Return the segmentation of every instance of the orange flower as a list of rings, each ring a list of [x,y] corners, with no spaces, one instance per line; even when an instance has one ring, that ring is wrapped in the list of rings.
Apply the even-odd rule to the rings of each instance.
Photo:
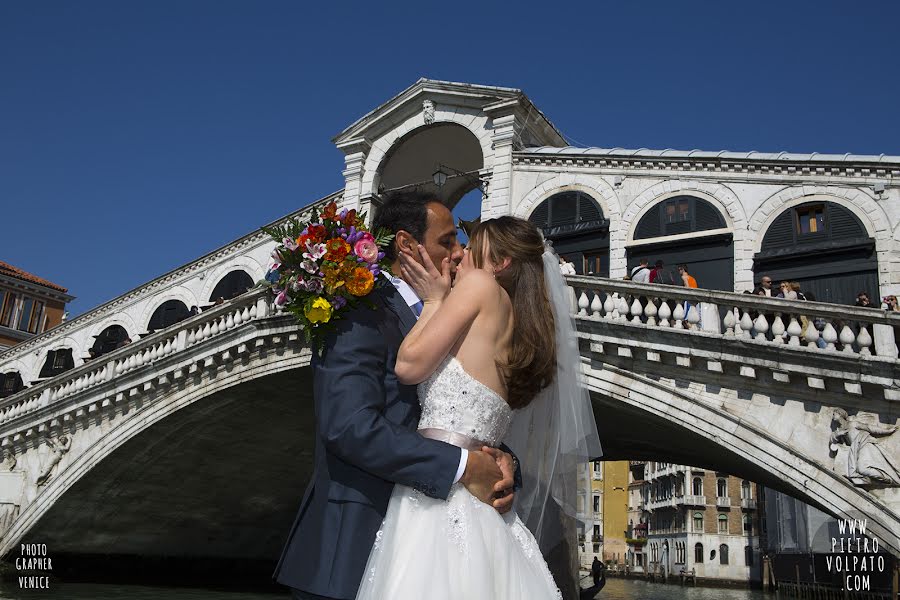
[[[327,232],[324,226],[316,224],[312,224],[307,227],[307,233],[297,238],[296,243],[300,246],[303,251],[306,251],[306,244],[309,240],[314,243],[320,243],[324,241]]]
[[[331,267],[327,266],[323,267],[324,281],[326,288],[331,292],[344,285],[347,273],[343,266],[339,265],[338,267]]]
[[[356,209],[350,209],[341,221],[344,226],[348,228],[354,226],[356,223],[357,214]]]
[[[327,205],[321,215],[322,219],[327,219],[334,220],[336,216],[337,207],[336,202],[333,201]]]
[[[350,250],[349,244],[343,238],[332,238],[326,242],[326,253],[324,257],[325,261],[330,261],[338,263],[342,262],[346,257]]]
[[[348,291],[355,296],[365,296],[371,291],[374,285],[374,277],[369,269],[362,267],[356,267],[346,282],[346,286]]]

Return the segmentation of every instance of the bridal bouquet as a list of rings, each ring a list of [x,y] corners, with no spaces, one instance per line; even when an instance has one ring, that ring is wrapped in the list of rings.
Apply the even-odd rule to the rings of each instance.
[[[307,341],[320,350],[325,335],[346,310],[365,300],[374,287],[377,275],[389,268],[382,250],[394,237],[386,229],[371,233],[365,225],[365,213],[358,214],[355,210],[343,210],[338,213],[336,203],[330,202],[320,214],[315,208],[308,223],[294,218],[282,226],[261,228],[278,243],[272,255],[274,261],[260,285],[271,288],[276,295],[275,304],[295,316],[304,330]]]

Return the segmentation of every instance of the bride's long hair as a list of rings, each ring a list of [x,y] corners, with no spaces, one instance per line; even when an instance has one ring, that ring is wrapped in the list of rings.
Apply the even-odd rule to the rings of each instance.
[[[555,323],[545,280],[543,259],[544,247],[542,236],[535,225],[523,219],[510,216],[503,216],[480,223],[472,233],[469,244],[474,265],[480,269],[484,263],[484,250],[486,241],[490,263],[501,264],[504,258],[510,258],[510,265],[495,276],[497,281],[509,294],[512,304],[514,324],[507,360],[497,362],[508,389],[508,404],[515,409],[526,406],[543,389],[550,385],[556,373]]]

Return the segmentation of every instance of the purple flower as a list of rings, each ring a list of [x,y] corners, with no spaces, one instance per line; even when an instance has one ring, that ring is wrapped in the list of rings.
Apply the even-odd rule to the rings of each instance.
[[[309,292],[320,293],[324,287],[321,279],[312,278],[304,282],[304,289]]]
[[[340,213],[340,218],[342,222],[346,217],[348,213],[348,209],[344,208]]]
[[[306,271],[311,274],[315,274],[318,270],[318,265],[315,261],[307,259],[301,263],[301,267]]]
[[[383,252],[379,252],[377,256],[377,260],[380,261],[384,259],[385,255],[385,253]]]
[[[332,305],[335,310],[339,310],[347,304],[347,299],[342,296],[338,295],[333,298]]]

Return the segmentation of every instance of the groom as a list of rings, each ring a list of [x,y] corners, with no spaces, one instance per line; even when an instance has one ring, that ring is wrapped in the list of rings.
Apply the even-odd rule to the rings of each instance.
[[[477,496],[476,490],[496,490],[499,499],[483,498],[503,513],[512,507],[513,460],[505,451],[468,451],[443,442],[422,437],[416,431],[420,415],[416,386],[399,384],[393,370],[400,345],[416,321],[422,305],[412,288],[396,276],[376,287],[370,298],[376,303],[375,311],[361,304],[337,323],[336,331],[327,337],[323,354],[312,359],[316,421],[315,469],[273,577],[276,581],[292,588],[294,599],[355,599],[377,531],[380,527],[395,483],[405,485],[437,499],[446,499],[453,484],[459,481]],[[450,211],[441,202],[414,192],[391,196],[376,214],[373,230],[383,226],[396,234],[385,255],[397,265],[399,250],[423,245],[439,271],[444,258],[450,258],[452,273],[464,255]]]

